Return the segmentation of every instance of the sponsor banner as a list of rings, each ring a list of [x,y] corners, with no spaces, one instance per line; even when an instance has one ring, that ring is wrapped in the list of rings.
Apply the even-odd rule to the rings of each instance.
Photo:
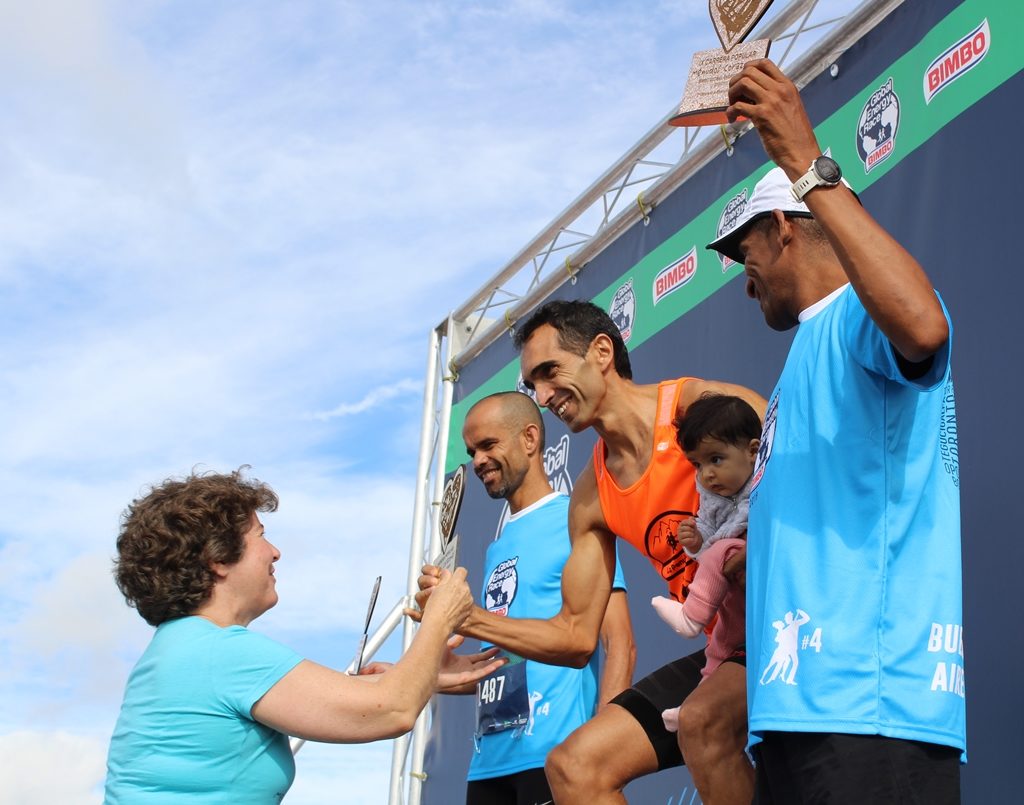
[[[860,193],[886,175],[894,166],[942,129],[947,123],[1024,68],[1024,48],[1019,48],[1016,33],[1024,28],[1024,3],[1008,3],[995,0],[965,0],[905,53],[815,129],[819,141],[841,165],[854,190]],[[712,200],[703,211],[643,257],[592,300],[599,306],[611,312],[615,295],[630,281],[633,289],[651,286],[652,294],[634,294],[630,341],[631,351],[695,307],[743,272],[739,264],[723,266],[723,272],[697,272],[684,283],[670,283],[669,295],[657,299],[656,276],[681,260],[695,247],[702,254],[705,245],[715,239],[727,207],[774,166],[768,162]],[[516,387],[519,369],[516,359],[453,405],[446,472],[456,467],[462,454],[461,423],[470,405],[487,394]],[[947,65],[929,100],[918,88],[928,83],[928,75],[937,63]],[[965,50],[955,61],[948,56],[952,46],[969,38],[971,58],[964,64]],[[984,33],[984,54],[976,50],[982,43],[978,33]]]

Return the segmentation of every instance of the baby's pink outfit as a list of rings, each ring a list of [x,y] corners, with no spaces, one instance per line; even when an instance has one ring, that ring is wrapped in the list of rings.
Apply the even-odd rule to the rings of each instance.
[[[739,584],[731,583],[722,572],[723,565],[738,551],[746,546],[745,539],[727,538],[716,541],[700,554],[698,571],[689,587],[686,601],[682,603],[658,595],[652,599],[652,604],[659,616],[682,636],[695,637],[717,612],[718,620],[709,638],[705,651],[706,663],[702,671],[702,678],[706,678],[745,644],[745,591]],[[674,732],[678,729],[678,707],[662,712],[667,730]]]

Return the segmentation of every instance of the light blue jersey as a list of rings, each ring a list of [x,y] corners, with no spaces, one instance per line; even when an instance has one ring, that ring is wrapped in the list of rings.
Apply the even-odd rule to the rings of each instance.
[[[752,744],[763,731],[824,732],[880,735],[966,748],[962,621],[959,486],[956,418],[948,342],[924,377],[910,382],[900,373],[892,347],[867,314],[851,286],[847,286],[803,314],[785,366],[770,401],[754,477],[748,533],[747,604],[748,698]]]
[[[561,583],[562,570],[570,552],[568,529],[568,496],[553,493],[510,517],[499,538],[487,548],[481,603],[485,609],[511,617],[547,619],[557,614],[562,606]],[[581,669],[553,666],[529,660],[525,661],[529,719],[522,727],[481,735],[471,760],[468,781],[489,779],[543,766],[548,752],[595,713],[598,693],[598,652],[594,652],[589,664]],[[626,589],[617,554],[614,589]]]
[[[162,624],[129,677],[124,701],[109,749],[105,803],[131,803],[269,804],[280,802],[295,777],[295,766],[286,736],[251,719],[251,707],[302,658],[286,647],[240,626],[222,628],[200,617],[185,617]]]

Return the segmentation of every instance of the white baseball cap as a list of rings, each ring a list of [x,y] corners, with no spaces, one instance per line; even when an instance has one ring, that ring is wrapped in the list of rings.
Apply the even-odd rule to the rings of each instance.
[[[788,216],[812,218],[812,214],[804,203],[795,199],[791,191],[792,183],[780,166],[769,171],[755,186],[754,190],[742,213],[736,219],[733,226],[705,247],[717,251],[738,263],[743,263],[744,259],[738,248],[740,243],[752,224],[758,220],[771,216],[773,210],[779,210]]]

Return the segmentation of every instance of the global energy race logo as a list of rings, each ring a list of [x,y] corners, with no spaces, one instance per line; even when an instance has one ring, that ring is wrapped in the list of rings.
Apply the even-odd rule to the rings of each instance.
[[[485,606],[488,611],[503,616],[507,615],[509,608],[516,596],[518,588],[518,574],[516,568],[519,556],[504,560],[498,564],[485,585]]]
[[[941,53],[926,69],[923,78],[923,89],[925,101],[928,105],[936,95],[980,63],[988,53],[990,46],[990,35],[989,22],[986,18],[972,31]]]
[[[857,151],[867,174],[891,156],[895,147],[896,136],[900,122],[900,101],[893,88],[893,80],[890,76],[883,85],[873,92],[862,110],[857,128],[856,139]]]
[[[773,444],[775,437],[779,400],[779,392],[777,392],[769,404],[765,415],[759,450],[755,461],[755,465],[752,472],[751,489],[752,496],[751,500],[753,503],[753,493],[762,478],[768,462],[771,456]]]
[[[530,397],[536,402],[536,393],[534,389],[531,389],[526,386],[521,372],[517,375],[516,390]]]
[[[545,471],[554,490],[567,495],[571,494],[573,485],[568,466],[570,440],[568,434],[563,434],[557,444],[545,448],[544,457],[544,463]]]
[[[718,223],[716,238],[720,238],[734,227],[744,212],[748,202],[747,190],[745,187],[741,192],[731,198],[724,207]],[[723,254],[719,253],[723,273],[736,262]]]
[[[633,281],[631,277],[616,290],[610,306],[609,315],[619,330],[624,343],[628,343],[634,327],[636,311],[636,299],[633,287]]]

